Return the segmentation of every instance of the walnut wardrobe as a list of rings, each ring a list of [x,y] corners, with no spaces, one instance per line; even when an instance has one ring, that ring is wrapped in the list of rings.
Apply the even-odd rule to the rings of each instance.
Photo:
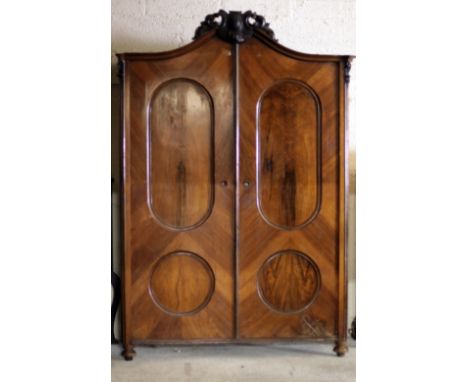
[[[279,44],[264,19],[252,12],[220,12],[206,17],[196,31],[194,42],[169,52],[119,54],[122,84],[123,136],[123,229],[124,249],[123,274],[123,356],[132,360],[135,344],[254,342],[290,340],[326,340],[335,343],[334,351],[340,356],[346,352],[347,323],[346,232],[347,158],[345,112],[350,56],[300,54]]]

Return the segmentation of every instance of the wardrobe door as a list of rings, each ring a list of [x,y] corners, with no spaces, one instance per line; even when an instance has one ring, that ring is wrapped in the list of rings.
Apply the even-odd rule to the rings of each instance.
[[[345,336],[344,309],[345,298],[344,283],[339,277],[344,255],[340,241],[344,238],[343,223],[343,195],[340,191],[342,158],[340,145],[343,92],[342,63],[336,58],[314,58],[296,54],[270,42],[265,42],[257,35],[239,47],[239,175],[238,320],[240,338],[286,338],[290,337],[331,338]]]
[[[124,338],[126,343],[150,341],[225,339],[233,336],[233,317],[234,191],[233,162],[234,154],[232,64],[231,46],[210,35],[180,50],[159,54],[124,54],[124,185],[125,209]]]

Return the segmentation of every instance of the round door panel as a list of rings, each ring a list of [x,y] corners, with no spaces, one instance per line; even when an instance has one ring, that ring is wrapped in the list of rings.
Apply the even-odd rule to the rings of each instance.
[[[190,252],[174,252],[160,258],[154,265],[150,278],[149,291],[154,303],[161,309],[167,313],[173,315],[191,315],[201,311],[209,302],[215,289],[215,279],[213,271],[207,262],[199,256]]]
[[[257,289],[260,297],[265,304],[271,309],[277,312],[290,314],[300,312],[306,309],[312,304],[319,292],[321,283],[320,270],[313,260],[303,253],[293,250],[286,250],[274,254],[267,259],[260,269],[257,276]]]

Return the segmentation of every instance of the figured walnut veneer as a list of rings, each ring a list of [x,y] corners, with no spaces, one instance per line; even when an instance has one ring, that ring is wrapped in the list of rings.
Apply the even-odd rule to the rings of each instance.
[[[262,94],[257,106],[257,140],[259,161],[257,161],[258,197],[259,208],[266,221],[275,226],[285,229],[297,228],[309,222],[317,215],[320,205],[320,197],[321,179],[320,175],[321,161],[320,150],[321,116],[320,106],[317,95],[305,83],[291,80],[281,80],[270,87]]]
[[[212,270],[208,263],[199,256],[195,254],[187,252],[175,252],[164,256],[156,262],[151,273],[149,283],[149,291],[156,305],[167,313],[173,315],[191,315],[195,314],[206,306],[209,302],[212,296],[215,285],[214,275]]]
[[[258,292],[264,303],[274,311],[287,314],[294,314],[305,310],[312,304],[320,289],[320,271],[316,264],[306,255],[292,250],[278,252],[269,257],[260,269],[257,278],[257,284]]]
[[[346,351],[346,257],[345,253],[346,187],[345,79],[349,70],[348,57],[309,55],[290,50],[277,43],[264,19],[252,13],[221,13],[208,16],[200,27],[194,42],[174,51],[158,53],[131,53],[118,55],[122,64],[123,118],[123,215],[124,251],[123,274],[123,340],[126,360],[134,356],[134,344],[238,342],[303,339],[336,341],[335,351],[341,355]]]
[[[210,214],[213,201],[213,142],[214,134],[213,127],[214,117],[212,100],[207,91],[198,83],[192,80],[184,79],[174,79],[160,85],[155,91],[149,105],[148,128],[148,183],[151,211],[154,216],[161,224],[176,230],[190,229],[202,223]]]

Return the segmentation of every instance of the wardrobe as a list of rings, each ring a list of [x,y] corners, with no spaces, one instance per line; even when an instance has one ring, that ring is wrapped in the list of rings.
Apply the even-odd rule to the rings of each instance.
[[[251,12],[221,12],[207,16],[197,29],[192,43],[172,51],[153,53],[123,53],[118,55],[121,69],[123,130],[122,138],[123,206],[122,230],[124,243],[123,278],[123,355],[128,360],[133,359],[135,345],[197,343],[255,343],[285,341],[329,341],[338,355],[344,355],[347,349],[346,207],[347,181],[346,94],[350,65],[349,56],[303,54],[280,45],[263,17]]]

